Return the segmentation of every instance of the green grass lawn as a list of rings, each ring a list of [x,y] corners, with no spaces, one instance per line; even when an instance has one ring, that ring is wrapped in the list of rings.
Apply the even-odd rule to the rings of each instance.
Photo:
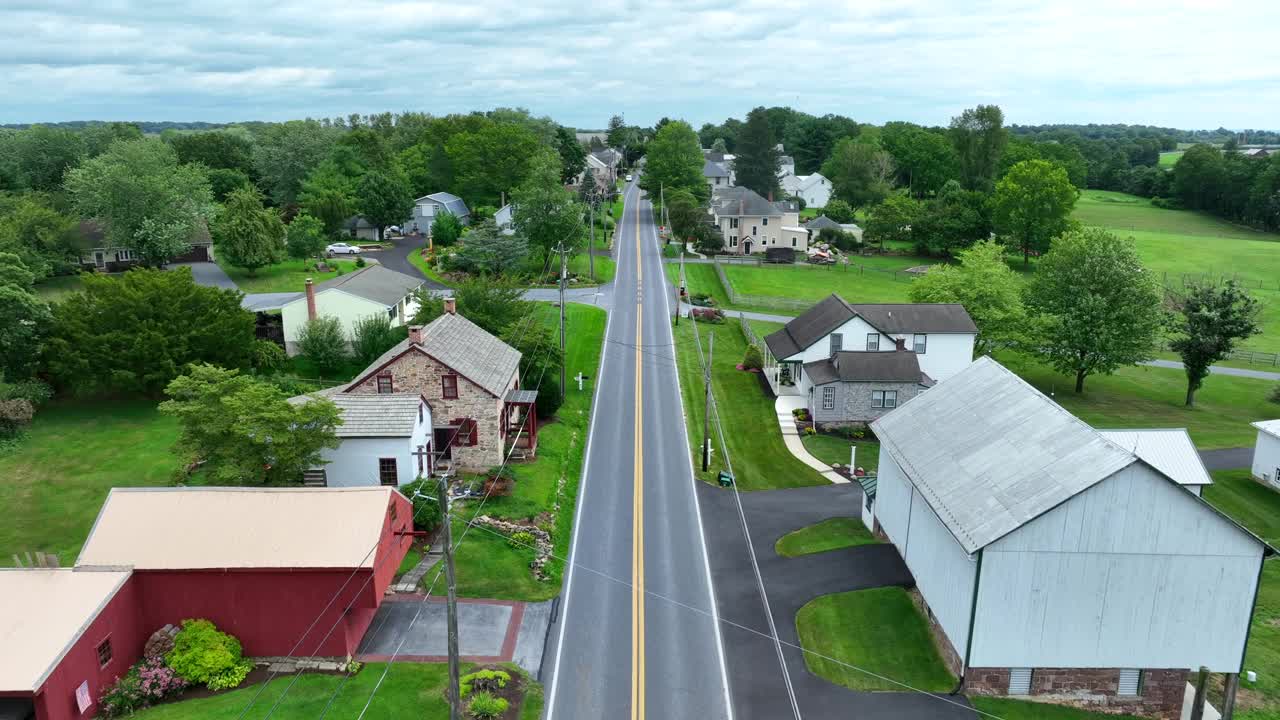
[[[1252,446],[1256,433],[1248,424],[1258,418],[1275,416],[1278,407],[1265,399],[1274,384],[1268,381],[1211,374],[1197,393],[1195,408],[1185,408],[1185,375],[1182,370],[1141,366],[1121,369],[1111,376],[1090,376],[1086,380],[1084,393],[1078,395],[1073,391],[1074,379],[1057,373],[1033,358],[1005,353],[996,359],[1089,424],[1098,428],[1186,427],[1199,449]]]
[[[52,276],[36,284],[34,289],[37,295],[48,303],[60,300],[66,296],[81,290],[84,285],[79,275]]]
[[[1242,682],[1235,716],[1241,720],[1275,720],[1280,717],[1280,565],[1274,559],[1265,563],[1256,609],[1252,620],[1251,631],[1244,668],[1258,672],[1258,683]],[[1249,469],[1212,472],[1214,484],[1204,490],[1206,500],[1273,545],[1280,542],[1280,493],[1252,480]]]
[[[181,463],[171,449],[179,434],[177,422],[159,413],[153,401],[115,401],[111,402],[58,402],[41,409],[23,438],[0,452],[0,505],[7,517],[0,525],[0,565],[11,565],[13,553],[41,551],[57,554],[63,567],[72,565],[109,490],[115,486],[166,486]]]
[[[823,434],[802,437],[802,442],[807,450],[819,460],[830,465],[849,465],[851,444],[858,447],[855,456],[857,465],[869,472],[876,472],[878,466],[879,442],[868,440],[852,441],[845,437]]]
[[[421,271],[426,277],[442,284],[447,284],[437,271],[431,266],[422,255],[422,251],[426,246],[420,248],[416,248],[410,251],[406,258],[408,262]]]
[[[815,302],[835,291],[851,303],[907,302],[911,279],[895,272],[917,265],[933,263],[937,261],[911,256],[872,256],[854,258],[849,266],[838,265],[820,266],[805,264],[787,265],[725,266],[725,274],[735,291],[746,295],[778,297]],[[753,309],[749,303],[744,305],[744,309]],[[759,308],[768,311],[768,305]]]
[[[1161,152],[1159,156],[1158,165],[1165,168],[1172,168],[1183,155],[1184,151],[1179,150],[1175,151]]]
[[[1075,708],[1028,701],[1024,701],[1001,698],[970,696],[970,700],[973,706],[981,711],[1005,720],[1142,720],[1136,716],[1093,712]]]
[[[343,676],[309,673],[301,675],[273,713],[272,707],[293,680],[293,675],[285,674],[273,679],[243,716],[247,720],[261,720],[268,715],[285,720],[319,717],[332,697],[333,705],[328,708],[330,718],[355,718],[373,696],[367,717],[380,719],[409,717],[431,720],[448,720],[449,709],[444,697],[448,681],[448,669],[445,663],[400,663],[393,664],[375,695],[375,687],[385,667],[385,663],[369,663],[343,684]],[[222,720],[241,716],[259,688],[257,684],[203,698],[165,704],[141,711],[134,716],[140,720]],[[521,720],[537,718],[542,706],[542,687],[526,677],[529,684],[525,704],[520,713]],[[469,672],[475,665],[462,663],[462,673]]]
[[[684,267],[685,273],[686,289],[690,295],[701,293],[709,294],[715,301],[717,308],[727,308],[729,304],[727,297],[712,265],[704,263],[685,263]],[[678,286],[680,274],[680,265],[676,263],[664,263],[664,269],[673,285]]]
[[[317,283],[338,276],[338,269],[348,273],[357,269],[354,260],[339,260],[329,259],[325,261],[334,270],[324,273],[304,269],[308,265],[314,265],[315,260],[306,261],[290,259],[278,264],[258,269],[252,277],[247,270],[229,265],[222,260],[218,260],[218,264],[244,293],[302,292],[305,287],[305,280],[309,277]]]
[[[608,257],[594,256],[595,282],[591,282],[589,273],[590,259],[586,252],[581,252],[569,259],[567,264],[569,273],[579,276],[579,282],[574,286],[579,286],[595,284],[605,284],[612,281],[616,271],[616,264],[614,260]]]
[[[556,557],[566,557],[572,529],[572,518],[581,473],[593,391],[591,381],[580,392],[572,381],[555,421],[540,426],[537,460],[511,465],[518,477],[511,495],[490,497],[483,507],[483,514],[518,522],[531,522],[553,509],[559,494],[563,493],[552,533]],[[553,560],[548,566],[550,580],[541,583],[533,577],[527,566],[533,557],[531,549],[509,546],[506,539],[478,526],[471,529],[457,552],[458,590],[462,596],[536,601],[552,598],[561,590],[562,561]],[[566,353],[566,375],[572,377],[579,372],[596,379],[607,313],[596,307],[570,303],[566,305],[567,348]],[[457,539],[478,506],[478,501],[458,505],[453,535]],[[538,306],[548,324],[557,322],[557,310],[547,303]],[[424,583],[431,584],[435,571],[424,577]],[[526,380],[529,387],[537,386],[537,377]]]
[[[790,454],[783,442],[772,400],[765,395],[758,374],[737,370],[735,365],[742,361],[746,348],[746,341],[736,319],[721,325],[703,324],[698,325],[705,352],[711,333],[716,334],[712,369],[712,384],[738,487],[743,490],[772,489],[826,484],[827,480]],[[709,473],[700,473],[700,453],[703,410],[703,382],[692,321],[685,319],[674,329],[679,373],[695,474],[702,481],[715,482],[717,473],[724,467],[718,436],[712,424],[713,452]]]
[[[775,549],[779,555],[792,557],[869,544],[874,544],[878,542],[865,527],[859,518],[831,518],[789,533],[776,542]]]
[[[946,692],[954,688],[956,681],[944,665],[930,635],[926,622],[902,588],[890,587],[825,595],[812,600],[797,612],[796,625],[809,670],[830,681],[855,690],[878,691],[902,691],[900,686],[847,666],[852,665],[925,691]]]
[[[420,547],[415,544],[408,551],[402,561],[395,574],[398,577],[402,575],[418,565],[421,561],[424,555]]]

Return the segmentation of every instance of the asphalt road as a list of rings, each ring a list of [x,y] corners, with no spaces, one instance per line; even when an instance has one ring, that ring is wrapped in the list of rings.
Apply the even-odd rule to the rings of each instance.
[[[596,720],[600,718],[732,718],[724,658],[684,426],[669,319],[671,310],[649,204],[633,185],[628,188],[616,251],[618,269],[596,396],[563,601],[548,653],[548,720]]]

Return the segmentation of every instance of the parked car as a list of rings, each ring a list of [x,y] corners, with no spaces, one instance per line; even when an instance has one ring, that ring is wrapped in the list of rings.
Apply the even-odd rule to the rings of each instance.
[[[630,182],[633,180],[633,176],[631,174],[627,174],[624,179],[628,182]]]
[[[359,247],[343,242],[329,244],[326,248],[326,253],[331,256],[345,254],[359,254],[361,251]]]

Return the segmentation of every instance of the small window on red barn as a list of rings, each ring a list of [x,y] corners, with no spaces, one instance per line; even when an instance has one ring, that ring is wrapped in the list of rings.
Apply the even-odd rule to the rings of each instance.
[[[380,394],[389,394],[393,392],[393,380],[391,375],[379,375],[377,378],[377,392]]]
[[[441,375],[442,391],[442,397],[445,399],[454,399],[458,398],[458,384],[456,375]]]
[[[390,506],[390,518],[392,527],[396,526],[398,519],[398,509],[396,504],[394,500]]]
[[[104,668],[110,663],[113,658],[113,651],[110,638],[109,637],[100,642],[96,648],[97,657],[100,668]]]
[[[380,484],[386,486],[394,486],[398,485],[397,463],[395,458],[380,458],[378,462],[379,464],[379,476]]]

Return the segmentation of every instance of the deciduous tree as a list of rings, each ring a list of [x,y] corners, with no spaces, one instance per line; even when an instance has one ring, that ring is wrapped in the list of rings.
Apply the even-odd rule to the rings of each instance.
[[[258,136],[253,155],[255,171],[263,188],[278,205],[287,205],[296,202],[304,180],[312,170],[327,158],[340,134],[339,130],[324,127],[314,120],[295,120],[267,126]]]
[[[1060,372],[1075,376],[1075,392],[1082,392],[1086,376],[1097,373],[1108,374],[1121,367],[1151,359],[1163,324],[1162,291],[1156,279],[1142,264],[1132,242],[1094,227],[1072,231],[1055,240],[1052,248],[1041,260],[1027,287],[1026,303],[1037,316],[1037,337],[1030,347]]]
[[[251,277],[255,276],[257,269],[280,262],[285,254],[284,238],[285,228],[277,212],[264,207],[259,192],[254,188],[243,188],[232,193],[211,227],[211,233],[218,256],[233,266],[245,268]]]
[[[323,253],[328,238],[322,221],[306,213],[302,213],[294,218],[286,229],[286,249],[289,256],[299,259],[318,257]]]
[[[72,218],[57,210],[47,196],[35,192],[9,199],[0,198],[0,251],[17,255],[38,281],[56,273],[68,271],[77,266],[83,243]]]
[[[560,183],[559,158],[553,152],[543,151],[532,160],[528,178],[511,194],[514,213],[513,224],[517,233],[523,236],[536,253],[535,258],[546,258],[559,243],[575,250],[585,238],[584,218],[587,208]]]
[[[1201,387],[1213,364],[1227,358],[1239,342],[1262,331],[1258,320],[1261,308],[1259,302],[1232,280],[1221,287],[1203,286],[1192,288],[1181,303],[1179,320],[1176,329],[1179,334],[1170,343],[1170,348],[1181,356],[1188,383],[1185,405],[1193,406],[1196,391]]]
[[[358,319],[353,326],[352,352],[356,360],[366,366],[372,363],[385,352],[407,337],[407,326],[392,326],[390,318],[383,312]]]
[[[1051,239],[1067,230],[1071,223],[1070,217],[1079,193],[1062,167],[1052,162],[1041,160],[1028,160],[1017,164],[998,182],[992,201],[993,219],[997,230],[1013,240],[1024,256],[1024,264],[1028,264],[1031,253],[1041,254],[1049,250]]]
[[[448,247],[456,244],[462,235],[463,229],[460,219],[446,210],[441,210],[434,218],[430,228],[431,238],[433,245]]]
[[[349,342],[338,317],[322,315],[307,321],[302,327],[298,337],[298,347],[300,355],[308,361],[322,374],[331,375],[342,369],[350,357]]]
[[[822,174],[830,180],[836,198],[845,202],[854,209],[876,204],[885,198],[893,188],[894,166],[890,154],[873,144],[863,143],[851,138],[844,138],[838,142],[831,156],[822,167]]]
[[[1026,328],[1026,314],[1022,298],[1022,283],[1005,262],[1003,246],[988,238],[957,254],[959,262],[953,265],[940,264],[933,266],[927,274],[911,283],[909,294],[913,303],[957,303],[963,305],[978,328],[974,354],[980,356],[1018,344]]]
[[[962,181],[967,189],[989,191],[993,186],[1001,154],[1007,142],[1007,134],[1003,126],[1004,119],[1001,109],[995,105],[978,105],[953,118],[950,124],[950,135],[958,156]]]
[[[573,184],[579,175],[583,173],[586,167],[586,151],[578,141],[574,132],[563,126],[556,126],[556,146],[561,160],[561,180],[563,184]]]
[[[512,124],[493,124],[475,132],[466,132],[455,135],[446,143],[446,151],[451,162],[457,192],[471,204],[502,205],[502,193],[509,193],[528,178],[532,158],[539,154],[542,147],[537,136],[527,128]],[[558,182],[560,174],[557,161],[556,176]]]
[[[370,171],[360,181],[356,191],[357,206],[359,213],[378,229],[378,238],[381,239],[385,227],[403,222],[410,217],[414,206],[414,200],[407,182],[399,173],[392,172]]]
[[[842,224],[853,223],[855,220],[855,212],[853,207],[843,200],[837,198],[829,201],[822,211],[825,216],[834,221]]]
[[[0,380],[26,380],[34,373],[45,335],[48,333],[51,316],[47,304],[35,295],[32,286],[34,276],[24,265],[18,255],[0,251]]]
[[[702,172],[704,162],[697,134],[685,121],[674,121],[669,123],[649,142],[646,152],[645,171],[639,182],[640,186],[652,196],[657,196],[661,191],[684,190],[703,198],[708,191]]]
[[[875,241],[883,251],[885,242],[909,242],[912,236],[913,226],[922,211],[922,206],[920,202],[906,195],[893,193],[869,211],[865,229],[866,239]]]
[[[745,124],[738,139],[736,156],[734,160],[734,170],[737,184],[750,189],[766,198],[779,192],[779,154],[774,131],[771,127],[768,114],[763,107],[757,107],[748,113]]]
[[[497,228],[493,221],[489,220],[473,226],[468,233],[466,242],[453,257],[452,264],[459,270],[466,272],[493,275],[499,275],[517,272],[524,264],[529,254],[528,241],[519,233],[505,234]]]
[[[453,290],[457,311],[489,333],[500,336],[504,330],[519,318],[532,312],[533,304],[523,299],[524,287],[510,278],[477,276],[458,284]],[[443,313],[443,297],[434,291],[420,290],[416,295],[420,308],[412,321],[414,325],[426,325]]]

